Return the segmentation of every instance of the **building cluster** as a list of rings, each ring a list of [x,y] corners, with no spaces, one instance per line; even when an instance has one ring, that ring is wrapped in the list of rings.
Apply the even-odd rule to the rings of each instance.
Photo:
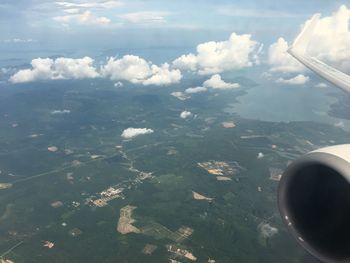
[[[124,188],[119,188],[109,187],[109,188],[105,190],[100,193],[101,197],[111,197],[121,194],[123,192]]]
[[[92,202],[95,206],[99,207],[103,207],[107,205],[109,201],[119,198],[123,198],[122,192],[124,191],[124,188],[120,187],[121,188],[112,187],[110,187],[100,192],[100,198],[93,201]]]
[[[184,257],[192,261],[196,261],[198,259],[192,253],[185,249],[183,249],[175,245],[168,245],[166,246],[169,253],[170,252],[176,254],[177,256]]]
[[[211,160],[206,162],[197,163],[198,166],[206,170],[208,173],[219,176],[227,175],[228,176],[232,176],[238,173],[242,168],[237,162],[233,161],[234,162],[215,161]]]
[[[270,175],[270,180],[276,181],[280,181],[282,177],[283,171],[282,169],[276,168],[271,168],[269,169]]]

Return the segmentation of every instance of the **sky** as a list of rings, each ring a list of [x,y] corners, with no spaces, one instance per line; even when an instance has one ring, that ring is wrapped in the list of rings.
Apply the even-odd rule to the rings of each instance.
[[[0,60],[1,72],[8,77],[8,81],[12,84],[46,80],[94,78],[108,78],[118,87],[128,82],[142,86],[154,85],[165,86],[180,82],[185,74],[194,74],[207,77],[207,81],[200,87],[191,87],[196,91],[213,88],[219,89],[236,88],[239,83],[228,83],[223,79],[222,74],[264,65],[268,68],[261,73],[263,77],[276,83],[288,85],[304,85],[310,81],[309,72],[286,52],[289,46],[305,24],[316,13],[322,14],[310,45],[310,54],[345,71],[350,73],[350,33],[348,27],[350,16],[350,2],[314,0],[306,1],[285,0],[273,1],[258,0],[232,1],[179,0],[175,1],[145,0],[62,0],[57,1],[33,0],[2,0],[0,4]],[[327,84],[316,83],[320,88]],[[5,64],[10,63],[12,68]]]
[[[254,33],[259,40],[268,43],[274,41],[274,36],[284,34],[295,34],[305,19],[317,12],[328,14],[337,9],[345,1],[334,1],[314,0],[308,1],[278,0],[216,1],[197,0],[193,1],[180,0],[174,1],[148,0],[93,0],[65,1],[29,0],[2,0],[0,4],[0,29],[2,42],[10,39],[33,40],[43,48],[75,47],[90,48],[102,47],[107,48],[113,45],[118,47],[131,46],[135,47],[154,46],[189,46],[195,43],[206,41],[210,38],[217,39],[227,36],[230,32],[245,33]]]

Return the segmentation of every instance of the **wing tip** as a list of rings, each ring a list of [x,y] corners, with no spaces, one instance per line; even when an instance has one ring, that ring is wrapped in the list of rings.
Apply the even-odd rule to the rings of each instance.
[[[315,13],[309,21],[304,27],[300,33],[296,38],[293,43],[289,48],[287,52],[290,53],[294,50],[296,49],[300,52],[305,53],[307,47],[309,43],[309,41],[319,20],[321,16],[321,14],[319,13]]]

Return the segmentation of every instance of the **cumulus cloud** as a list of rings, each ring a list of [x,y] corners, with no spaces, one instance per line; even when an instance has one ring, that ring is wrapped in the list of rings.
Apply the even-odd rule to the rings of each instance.
[[[93,66],[93,60],[89,57],[79,58],[81,59],[65,58],[61,57],[54,60],[49,58],[41,58],[33,59],[31,63],[32,67],[31,69],[20,70],[9,78],[12,83],[21,83],[34,81],[39,80],[69,79],[94,78],[99,76],[96,70]]]
[[[244,35],[239,35],[233,32],[227,41],[215,42],[213,41],[204,43],[197,45],[196,54],[191,54],[183,55],[173,61],[173,66],[180,69],[199,72],[198,73],[203,75],[219,73],[226,71],[239,69],[251,66],[259,62],[258,56],[263,46],[251,39],[251,35],[246,34]]]
[[[112,57],[108,60],[106,64],[102,68],[102,74],[110,77],[113,81],[124,80],[129,81],[133,83],[139,83],[146,79],[150,74],[150,66],[148,62],[141,58],[137,56],[131,55],[125,55],[123,58],[119,59]]]
[[[166,63],[159,66],[155,65],[150,62],[145,61],[144,59],[137,56],[131,55],[126,55],[119,59],[112,57],[107,61],[106,65],[102,67],[101,71],[104,76],[110,77],[111,80],[116,81],[120,81],[125,80],[135,84],[152,85],[167,85],[177,83],[181,80],[182,76],[180,70],[176,69],[170,69],[170,65]]]
[[[163,86],[178,83],[182,77],[181,71],[177,69],[171,69],[169,64],[165,63],[159,66],[153,64],[137,56],[127,55],[120,59],[110,58],[101,68],[101,75],[107,77],[116,82],[115,86],[121,87],[123,85],[121,81],[128,81],[135,84]],[[14,74],[9,80],[14,83],[27,82],[39,80],[70,79],[93,78],[101,76],[93,66],[93,59],[86,57],[79,59],[65,58],[61,57],[54,60],[49,58],[41,59],[43,58],[33,59],[31,63],[32,67],[33,68],[21,70]]]
[[[240,84],[236,83],[228,83],[223,80],[219,74],[214,74],[210,79],[206,80],[203,84],[204,87],[216,89],[221,89],[223,90],[239,88],[240,86]]]
[[[182,113],[181,111],[180,118],[184,119],[188,118],[192,116],[192,113],[188,111],[183,111]]]
[[[198,86],[200,87],[191,87],[186,89],[185,92],[189,94],[192,94],[199,93],[207,91],[207,88],[206,87],[202,87]]]
[[[316,57],[322,61],[329,63],[342,70],[350,73],[350,33],[349,29],[350,15],[350,9],[343,5],[334,13],[330,16],[326,17],[320,19],[310,40],[309,47],[306,52],[312,56]],[[288,72],[300,72],[305,69],[294,61],[292,59],[286,52],[288,44],[284,39],[281,38],[269,48],[269,62],[272,66],[272,70]],[[311,21],[309,20],[305,22],[305,25]]]
[[[170,70],[169,68],[169,64],[165,63],[159,67],[155,65],[151,65],[151,76],[143,81],[142,82],[143,85],[168,85],[172,84],[177,83],[181,80],[182,76],[180,70],[176,69]]]
[[[315,29],[315,32],[311,40],[308,51],[309,55],[317,56],[319,59],[334,63],[344,70],[350,70],[350,32],[348,27],[350,18],[350,10],[344,5],[339,8],[339,10],[331,15],[333,16],[321,18]]]
[[[140,135],[150,134],[154,132],[152,129],[144,128],[127,128],[122,132],[121,137],[125,138],[126,139],[131,139]]]
[[[310,77],[300,74],[295,77],[290,79],[279,78],[276,82],[279,83],[291,85],[302,85],[308,82]]]
[[[141,12],[135,12],[119,15],[119,17],[127,21],[127,22],[139,24],[140,23],[146,24],[155,23],[162,23],[167,22],[165,18],[168,14],[168,12],[150,11],[145,11]]]
[[[273,44],[269,47],[268,58],[268,62],[271,66],[271,71],[280,72],[301,72],[305,71],[306,68],[299,62],[289,54],[287,52],[289,46],[287,42],[284,38],[281,37]]]
[[[77,14],[72,14],[61,16],[57,16],[53,18],[54,20],[63,24],[68,24],[72,22],[75,22],[82,25],[107,25],[111,23],[110,19],[106,17],[99,17],[93,14],[92,13],[92,12],[87,10],[87,11]]]
[[[173,61],[173,62],[174,67],[178,67],[177,68],[186,70],[195,71],[197,70],[198,63],[197,56],[191,53],[189,54],[180,56],[180,57]]]

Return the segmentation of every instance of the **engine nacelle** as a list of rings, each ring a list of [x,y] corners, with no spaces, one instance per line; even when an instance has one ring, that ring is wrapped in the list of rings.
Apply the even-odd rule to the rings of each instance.
[[[309,153],[299,159],[290,165],[284,173],[279,184],[278,203],[281,215],[290,232],[296,239],[300,245],[314,256],[324,262],[350,262],[350,144],[345,144],[323,148]]]

